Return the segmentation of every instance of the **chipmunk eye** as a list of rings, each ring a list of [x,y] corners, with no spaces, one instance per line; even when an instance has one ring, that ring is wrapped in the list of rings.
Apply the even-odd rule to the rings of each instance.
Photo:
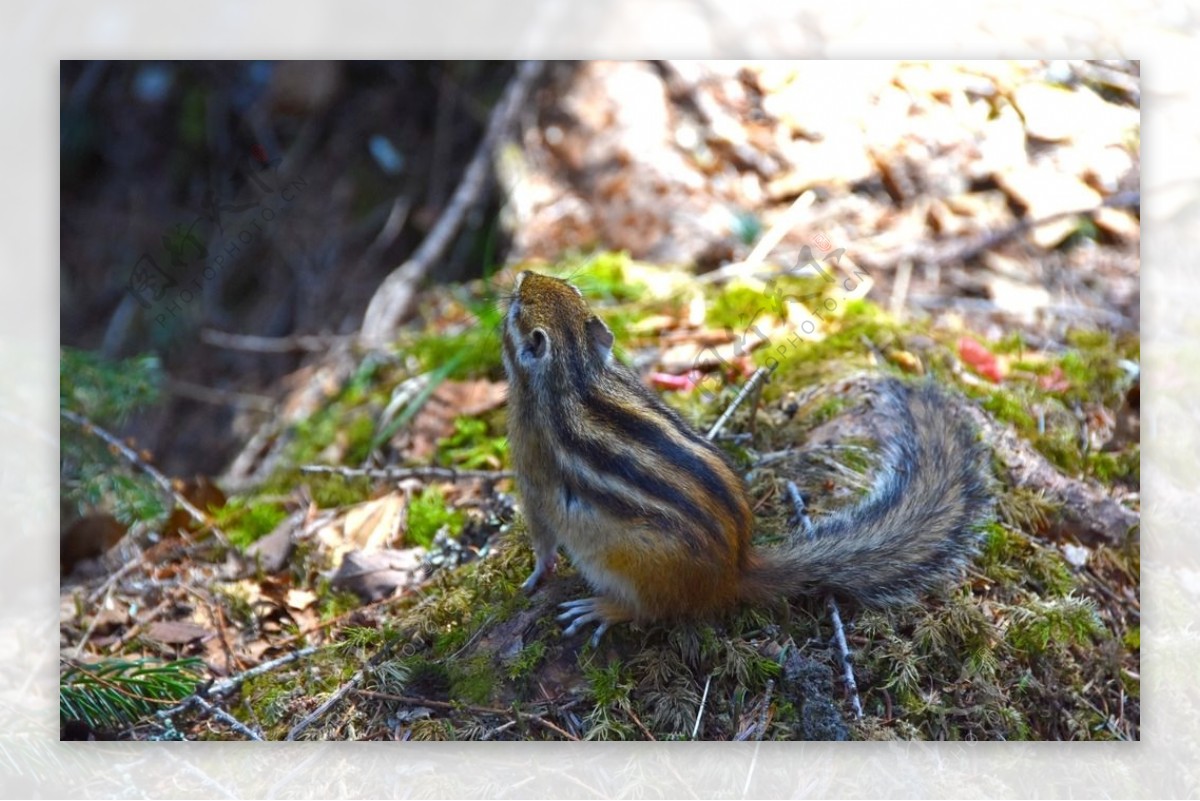
[[[535,328],[529,335],[526,347],[526,351],[533,359],[541,359],[549,352],[549,340],[544,330],[540,328]]]

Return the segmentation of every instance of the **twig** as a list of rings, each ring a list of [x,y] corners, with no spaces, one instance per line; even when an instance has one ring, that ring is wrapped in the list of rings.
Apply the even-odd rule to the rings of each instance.
[[[464,470],[431,466],[411,468],[354,468],[332,465],[305,465],[300,467],[301,472],[334,474],[349,478],[366,477],[391,481],[397,481],[410,478],[427,479],[437,479],[449,481],[476,479],[495,481],[514,477],[514,473],[510,471]]]
[[[698,734],[699,728],[706,703],[711,683],[712,675],[711,672],[707,678],[698,711],[691,738],[695,740]]]
[[[132,449],[114,435],[83,416],[65,409],[60,409],[60,415],[80,426],[86,432],[96,436],[113,448],[129,462],[143,471],[164,491],[172,497],[178,505],[205,528],[210,529],[222,545],[229,546],[228,537],[207,515],[196,507],[186,498],[174,489],[170,480],[154,467],[146,462]]]
[[[652,741],[656,741],[656,739],[647,727],[643,723],[633,710],[632,708],[628,708],[627,712],[630,717],[637,726],[648,739]]]
[[[756,740],[762,741],[769,720],[770,702],[775,683],[773,679],[768,680],[762,703],[762,708],[757,726]]]
[[[74,658],[78,658],[87,642],[94,631],[99,619],[99,612],[92,615],[92,618],[90,622],[75,649]],[[110,584],[105,591],[105,603],[108,603],[112,588]]]
[[[313,723],[321,717],[355,688],[361,682],[365,675],[365,669],[360,669],[350,680],[345,683],[315,710],[304,718],[289,731],[285,739],[292,742]]]
[[[711,440],[718,435],[736,410],[746,398],[750,396],[757,388],[773,372],[773,368],[759,368],[741,390],[721,416],[706,434],[706,439]]]
[[[236,689],[247,680],[271,671],[277,668],[316,653],[319,649],[315,647],[307,647],[270,661],[263,663],[234,676],[213,684],[203,695],[211,697],[217,697],[225,695]]]
[[[187,698],[178,706],[155,713],[160,720],[166,720],[195,706],[225,723],[236,731],[249,739],[256,741],[263,741],[263,737],[253,730],[222,709],[206,701],[197,694],[193,694]]]
[[[786,211],[759,240],[745,260],[731,263],[697,277],[696,280],[705,283],[714,283],[738,276],[747,276],[763,263],[772,250],[781,242],[788,232],[798,224],[803,212],[807,210],[815,201],[817,195],[809,189],[796,198]]]
[[[857,719],[861,719],[863,715],[850,655],[846,641],[839,606],[831,594],[827,599],[834,629],[834,634],[841,656],[843,675],[847,690],[851,693],[851,702]]]
[[[573,741],[580,739],[549,721],[539,714],[526,711],[438,701],[430,699],[362,689],[357,689],[355,694],[385,700],[390,700],[415,706],[424,706],[451,711],[462,711],[511,717],[515,716],[533,721]]]
[[[852,703],[857,719],[862,719],[862,708],[853,671],[852,663],[846,640],[839,607],[833,595],[829,594],[826,598],[826,604],[829,609],[834,632],[834,636],[840,652],[844,680],[848,691],[852,697]],[[806,537],[812,539],[815,534],[815,528],[806,511],[802,495],[794,482],[788,481],[786,487],[797,517]]]
[[[489,164],[502,136],[513,123],[520,109],[524,106],[533,86],[543,69],[543,62],[527,61],[520,65],[491,114],[486,131],[449,203],[433,228],[410,258],[386,277],[370,299],[361,330],[361,339],[367,346],[378,347],[387,342],[398,322],[409,309],[416,287],[442,255],[470,210],[480,201],[487,182]]]
[[[185,591],[200,601],[204,606],[209,616],[216,625],[219,639],[226,662],[226,673],[231,672],[237,667],[241,666],[240,661],[235,656],[232,649],[224,621],[224,611],[219,605],[215,605],[209,597],[197,590],[190,587],[184,587]]]
[[[794,512],[797,517],[797,521],[802,528],[806,537],[812,539],[815,535],[815,528],[806,510],[806,506],[802,496],[795,482],[790,480],[786,482],[786,488],[790,499],[793,505]]]
[[[144,552],[139,552],[136,556],[128,561],[124,564],[89,595],[87,599],[87,604],[94,604],[114,586],[122,578],[134,569],[144,564]]]
[[[262,353],[285,353],[297,351],[323,352],[344,344],[351,343],[357,338],[353,335],[296,335],[284,337],[270,337],[229,333],[205,327],[200,334],[201,342],[217,347],[234,350]]]
[[[177,379],[168,379],[166,389],[175,396],[223,407],[245,408],[268,413],[274,412],[276,405],[274,400],[266,396],[241,392],[218,389]]]
[[[902,324],[904,320],[905,303],[909,290],[912,272],[912,261],[906,259],[900,261],[897,267],[896,277],[893,284],[891,296],[889,302],[889,313],[896,318],[897,324]]]
[[[361,258],[361,263],[369,267],[374,265],[377,258],[392,245],[400,233],[408,217],[411,207],[410,199],[398,196],[392,204],[385,222],[377,235],[365,250]]]

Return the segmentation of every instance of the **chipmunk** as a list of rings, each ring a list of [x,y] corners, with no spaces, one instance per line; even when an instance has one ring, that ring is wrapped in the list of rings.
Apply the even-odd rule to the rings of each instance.
[[[977,537],[973,529],[989,507],[980,446],[931,383],[909,387],[894,378],[881,383],[882,412],[898,424],[896,440],[885,444],[884,465],[869,495],[857,505],[816,519],[812,530],[776,547],[751,546],[755,522],[745,484],[721,450],[699,434],[612,355],[614,334],[588,307],[578,289],[566,281],[523,270],[518,276],[503,325],[503,359],[509,381],[508,414],[510,450],[537,563],[522,588],[531,593],[554,569],[560,544],[598,595],[562,605],[567,637],[589,623],[597,623],[593,643],[614,623],[711,614],[739,603],[767,604],[785,597],[831,591],[872,607],[903,604],[952,573],[973,553]]]

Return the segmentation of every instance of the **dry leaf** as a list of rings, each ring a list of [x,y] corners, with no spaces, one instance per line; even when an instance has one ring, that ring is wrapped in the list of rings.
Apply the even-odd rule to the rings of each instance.
[[[296,610],[303,610],[308,608],[315,604],[317,600],[317,595],[311,591],[293,588],[288,590],[286,594],[286,603],[289,608]]]
[[[352,591],[367,603],[390,596],[399,588],[409,587],[418,582],[425,551],[422,547],[402,550],[386,550],[369,552],[353,551],[346,553],[330,584],[336,589]]]
[[[169,645],[181,645],[213,636],[213,632],[206,628],[190,622],[182,621],[159,621],[150,624],[145,630],[145,636],[149,639]]]

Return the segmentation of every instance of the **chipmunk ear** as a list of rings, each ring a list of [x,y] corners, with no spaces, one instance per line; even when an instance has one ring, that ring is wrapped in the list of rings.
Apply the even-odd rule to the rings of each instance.
[[[544,329],[540,328],[536,328],[530,332],[526,349],[529,355],[535,360],[541,359],[548,353],[550,345],[548,337]]]
[[[593,316],[586,322],[586,330],[590,346],[599,358],[606,363],[610,360],[614,337],[610,329],[597,316]]]

